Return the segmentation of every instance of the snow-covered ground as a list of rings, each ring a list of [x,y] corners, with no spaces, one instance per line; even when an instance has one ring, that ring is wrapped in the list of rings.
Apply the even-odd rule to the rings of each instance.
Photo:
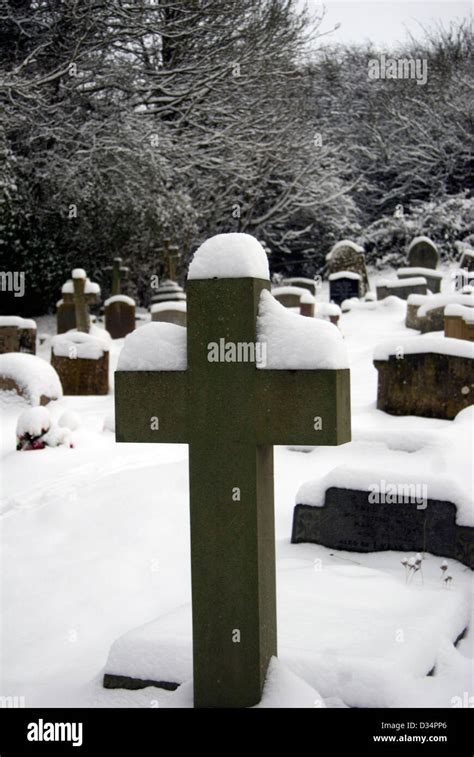
[[[111,645],[118,637],[140,625],[167,616],[168,633],[176,642],[168,662],[186,681],[190,669],[189,608],[190,599],[189,514],[187,446],[115,444],[113,430],[113,394],[103,397],[67,397],[48,405],[56,420],[67,410],[79,414],[83,424],[72,433],[74,448],[60,447],[31,452],[15,452],[15,426],[25,403],[16,397],[1,401],[1,436],[2,498],[0,512],[1,575],[0,586],[2,674],[0,695],[25,696],[26,706],[183,706],[189,703],[189,685],[172,693],[153,688],[135,692],[102,690],[101,679]],[[381,341],[416,334],[404,327],[405,303],[393,298],[377,303],[368,303],[343,314],[339,322],[350,354],[353,442],[340,447],[307,449],[275,448],[278,614],[281,668],[273,666],[267,703],[272,706],[282,685],[295,693],[295,703],[321,696],[327,706],[415,706],[450,707],[471,688],[472,629],[455,649],[451,642],[469,621],[471,570],[450,560],[451,586],[446,588],[440,578],[441,558],[426,555],[422,574],[406,585],[401,553],[355,554],[307,544],[290,545],[291,525],[296,492],[305,481],[321,478],[337,466],[374,470],[374,482],[393,470],[444,477],[462,491],[465,500],[472,494],[472,414],[469,408],[454,422],[413,417],[399,418],[375,410],[377,375],[372,363],[373,348]],[[37,354],[48,360],[56,322],[51,316],[37,318],[39,335],[45,336]],[[115,340],[110,348],[111,375],[124,340]],[[326,288],[317,298],[328,300]],[[296,685],[292,673],[305,681]],[[435,675],[425,675],[434,664]]]

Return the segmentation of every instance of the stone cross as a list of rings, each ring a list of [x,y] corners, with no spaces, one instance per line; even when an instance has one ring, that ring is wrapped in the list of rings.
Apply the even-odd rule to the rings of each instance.
[[[74,299],[76,326],[77,331],[89,333],[90,327],[90,317],[88,304],[85,292],[86,278],[85,272],[81,269],[74,269],[72,275],[74,293],[73,297]]]
[[[112,282],[111,295],[113,296],[121,294],[121,282],[122,274],[125,278],[129,272],[129,268],[125,266],[122,266],[122,257],[115,257],[113,260],[113,266],[109,266],[105,268],[105,271],[112,272]]]
[[[209,343],[255,343],[259,298],[263,289],[271,290],[269,280],[248,277],[188,280],[187,370],[179,371],[119,371],[115,372],[116,438],[118,442],[188,443],[189,451],[194,689],[194,707],[247,707],[259,703],[270,657],[277,655],[273,459],[273,445],[338,445],[350,441],[350,370],[273,370],[257,368],[253,362],[208,362]]]
[[[176,245],[172,245],[170,239],[165,239],[162,248],[159,248],[158,252],[162,253],[165,260],[169,279],[175,282],[176,278],[176,268],[175,261],[179,259],[180,255],[179,253],[179,249]]]

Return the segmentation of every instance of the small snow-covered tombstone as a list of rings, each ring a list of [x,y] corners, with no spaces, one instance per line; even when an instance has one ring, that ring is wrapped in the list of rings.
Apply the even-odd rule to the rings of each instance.
[[[428,290],[433,293],[440,293],[441,285],[443,279],[443,275],[442,273],[429,268],[417,267],[406,267],[402,268],[399,268],[396,272],[398,279],[403,280],[419,277],[425,278]]]
[[[187,329],[168,323],[150,323],[127,336],[115,376],[116,441],[120,442],[189,443],[193,628],[194,707],[250,707],[260,700],[268,664],[276,649],[276,614],[273,479],[273,444],[337,445],[350,441],[350,381],[345,344],[338,329],[323,320],[305,318],[286,309],[271,296],[267,255],[261,245],[251,235],[233,233],[216,235],[201,246],[190,263],[187,290],[190,316]],[[122,685],[117,667],[104,677],[105,686]]]
[[[345,239],[336,243],[326,257],[328,271],[329,275],[337,273],[348,272],[356,273],[360,276],[359,285],[359,293],[351,296],[363,297],[370,288],[365,261],[364,248],[350,240]],[[340,305],[340,302],[335,303]]]
[[[166,301],[152,304],[150,310],[152,321],[157,321],[171,323],[182,326],[186,326],[187,320],[186,314],[187,310],[186,302],[182,301]]]
[[[445,307],[448,305],[461,305],[474,310],[474,294],[452,291],[450,292],[429,295],[422,300],[409,298],[407,306],[407,314],[406,325],[415,324],[410,327],[415,327],[423,333],[443,331]],[[414,301],[420,303],[415,313],[411,306]]]
[[[439,262],[439,255],[437,247],[433,241],[428,236],[418,236],[412,240],[408,248],[408,260],[410,268],[423,268],[436,269]]]
[[[58,374],[51,365],[44,360],[33,355],[18,353],[9,353],[0,356],[0,392],[15,393],[32,405],[45,405],[52,400],[59,399],[62,395],[62,388]]]
[[[469,247],[465,247],[462,252],[460,260],[460,269],[469,272],[474,272],[474,249]]]
[[[51,364],[55,369],[60,377],[65,395],[104,395],[108,393],[109,344],[107,332],[99,336],[73,331],[55,336],[52,341],[52,349]]]
[[[96,283],[89,280],[84,270],[79,268],[72,271],[72,278],[65,283],[62,288],[62,299],[57,302],[57,333],[61,334],[73,329],[87,333],[90,328],[90,317],[89,310],[90,306],[99,302],[100,298],[100,286]]]
[[[376,287],[377,300],[382,300],[390,296],[395,296],[401,299],[408,300],[409,296],[417,295],[422,296],[427,294],[428,288],[426,278],[422,276],[412,276],[414,277],[398,279],[392,281],[388,280],[380,280]]]
[[[119,295],[122,293],[122,289],[121,285],[122,277],[127,277],[129,273],[129,268],[122,265],[122,257],[115,257],[113,260],[113,266],[107,266],[104,271],[113,273],[112,274],[111,296]]]
[[[19,416],[16,429],[16,437],[17,441],[16,446],[17,451],[23,451],[40,450],[46,447],[53,447],[61,445],[66,445],[72,448],[73,446],[70,437],[69,429],[59,428],[52,420],[50,414],[46,408],[40,406],[26,410]]]
[[[15,316],[0,316],[0,354],[15,352],[34,354],[36,353],[36,333],[37,329],[35,320],[27,319]]]
[[[357,298],[361,297],[362,287],[361,288],[362,279],[360,274],[352,271],[340,271],[329,274],[329,286],[330,292],[329,297],[331,302],[339,306],[346,300],[354,297]]]
[[[303,287],[289,286],[279,286],[272,289],[272,294],[275,299],[284,306],[288,308],[299,308],[301,298],[307,294],[307,290]]]
[[[292,277],[288,278],[283,278],[280,282],[282,286],[295,286],[295,287],[307,289],[312,296],[316,297],[317,284],[316,280],[303,277]]]
[[[123,338],[135,329],[135,301],[126,295],[118,294],[112,296],[105,301],[105,326],[106,330],[113,339]]]
[[[474,344],[461,340],[428,334],[421,336],[408,338],[383,343],[377,346],[374,355],[374,365],[378,372],[377,408],[393,415],[413,415],[452,420],[460,411],[472,404],[473,400],[472,374],[474,355]]]

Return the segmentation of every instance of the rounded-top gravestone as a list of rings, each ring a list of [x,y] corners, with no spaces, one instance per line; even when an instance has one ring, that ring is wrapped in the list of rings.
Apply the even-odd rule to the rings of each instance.
[[[439,261],[439,255],[437,247],[432,240],[425,236],[420,236],[414,238],[410,244],[408,250],[408,258],[409,266],[414,267],[420,267],[436,269]]]
[[[369,283],[363,248],[350,240],[341,240],[334,245],[329,253],[326,257],[329,275],[341,272],[351,272],[360,275],[359,297],[363,297],[369,289]]]

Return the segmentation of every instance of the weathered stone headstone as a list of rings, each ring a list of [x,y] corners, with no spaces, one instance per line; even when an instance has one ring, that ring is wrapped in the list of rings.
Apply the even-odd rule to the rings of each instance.
[[[36,354],[36,334],[37,330],[35,321],[31,319],[27,319],[15,316],[0,316],[0,354],[12,352],[16,352]]]
[[[53,338],[52,347],[51,364],[59,376],[65,395],[104,395],[108,393],[109,345],[104,334],[103,339],[78,331],[71,331]]]
[[[463,409],[473,403],[474,386],[472,379],[474,348],[471,343],[456,339],[427,335],[407,339],[380,345],[376,349],[374,355],[374,365],[378,372],[377,408],[393,415],[411,415],[452,420]]]
[[[377,296],[377,300],[382,300],[390,296],[395,296],[401,299],[407,300],[409,296],[414,294],[423,295],[427,295],[427,283],[425,277],[414,277],[409,279],[390,281],[380,281],[376,288]]]
[[[454,502],[431,498],[423,499],[418,495],[419,485],[407,483],[404,479],[402,485],[381,483],[379,496],[374,498],[374,478],[373,473],[367,475],[368,486],[360,489],[335,486],[324,487],[323,504],[314,505],[311,493],[311,481],[302,486],[297,495],[297,504],[294,511],[291,543],[315,543],[329,548],[361,553],[390,550],[409,552],[426,552],[460,561],[470,568],[474,568],[474,528],[456,523],[457,508]],[[339,470],[341,479],[348,469],[334,469],[331,478],[336,479]]]
[[[105,325],[106,331],[110,334],[113,339],[118,339],[123,338],[134,330],[135,326],[135,301],[131,298],[125,295],[117,294],[106,300],[104,304],[105,312]]]
[[[364,251],[362,247],[349,240],[342,240],[336,243],[326,257],[329,274],[349,271],[360,275],[360,285],[358,297],[363,297],[370,288],[365,261]]]
[[[187,308],[186,303],[181,301],[171,302],[164,302],[152,304],[150,310],[152,321],[158,321],[171,323],[182,326],[186,326],[187,320]]]
[[[462,339],[469,341],[474,341],[474,308],[456,304],[452,304],[445,307],[444,312],[444,331],[446,337]]]
[[[443,277],[442,273],[429,268],[417,267],[419,268],[401,268],[397,270],[397,277],[402,280],[411,279],[415,277],[423,277],[426,281],[428,289],[433,293],[439,293],[441,288],[441,284]]]
[[[436,269],[439,262],[439,255],[437,247],[432,240],[425,236],[414,237],[408,248],[408,261],[410,267],[420,267],[432,269]]]
[[[293,286],[278,286],[271,289],[273,297],[284,306],[290,308],[299,308],[301,297],[305,295],[307,291],[305,288]]]
[[[73,272],[73,278],[65,283],[62,288],[62,299],[57,302],[57,331],[59,335],[77,327],[76,316],[76,288],[79,281],[79,288],[81,291],[82,287],[80,280],[84,279],[83,292],[79,294],[79,299],[81,303],[79,306],[83,310],[85,301],[86,311],[85,320],[90,322],[89,308],[100,301],[100,288],[98,284],[89,280],[82,269],[75,269]],[[74,278],[74,273],[80,274]]]
[[[187,370],[150,371],[118,370],[115,375],[116,437],[119,442],[189,443],[194,685],[195,707],[244,707],[256,704],[260,699],[269,660],[277,652],[276,629],[274,513],[273,500],[273,444],[340,444],[350,440],[349,370],[259,370],[254,362],[211,361],[209,347],[223,343],[232,347],[256,344],[258,307],[269,287],[267,258],[261,246],[249,235],[225,234],[209,240],[198,250],[191,264],[188,280]],[[138,331],[128,339],[137,339]]]
[[[112,277],[111,296],[120,295],[122,290],[121,285],[122,277],[127,277],[129,273],[129,268],[122,265],[122,257],[115,257],[113,260],[113,265],[105,268],[104,270],[112,273]]]
[[[353,297],[360,298],[362,290],[360,274],[348,271],[341,271],[329,275],[329,286],[330,290],[329,297],[334,304],[339,305],[344,301]]]

